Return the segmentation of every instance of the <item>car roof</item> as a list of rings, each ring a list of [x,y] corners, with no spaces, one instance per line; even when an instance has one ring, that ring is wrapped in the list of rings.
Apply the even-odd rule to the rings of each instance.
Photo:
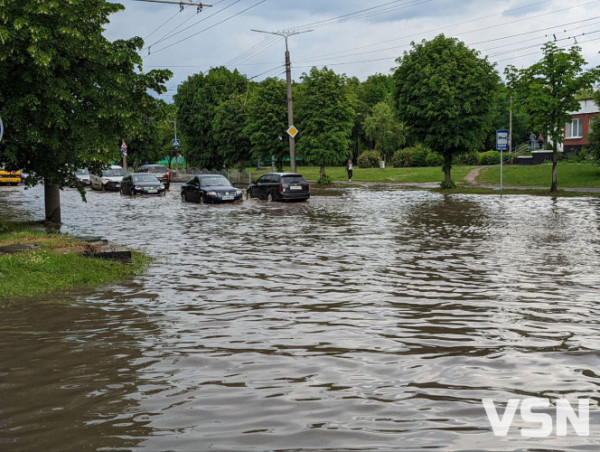
[[[157,164],[143,164],[145,165],[141,165],[140,168],[165,168],[166,170],[166,166]]]
[[[136,173],[131,173],[128,175],[137,176],[152,176],[156,177],[152,174],[150,174],[146,172],[134,172]]]
[[[289,176],[299,176],[303,177],[302,174],[289,172],[271,172],[269,173],[265,173],[265,175],[272,175]]]

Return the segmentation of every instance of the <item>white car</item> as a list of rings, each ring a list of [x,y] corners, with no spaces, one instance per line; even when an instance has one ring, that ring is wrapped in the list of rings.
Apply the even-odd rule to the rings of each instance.
[[[120,191],[121,186],[121,182],[124,176],[128,174],[121,166],[116,165],[112,165],[109,169],[102,170],[101,174],[90,174],[90,181],[92,189],[104,191],[105,190]]]

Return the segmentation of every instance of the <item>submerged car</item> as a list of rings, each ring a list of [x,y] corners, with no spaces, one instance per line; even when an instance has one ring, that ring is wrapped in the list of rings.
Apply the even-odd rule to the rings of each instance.
[[[164,195],[166,190],[165,185],[160,182],[153,174],[145,173],[133,173],[122,178],[120,191],[123,195],[150,194]]]
[[[270,201],[278,201],[295,200],[304,201],[310,199],[310,188],[308,183],[304,177],[300,174],[294,173],[267,173],[262,176],[254,183],[249,186],[247,190],[248,198],[254,197],[260,199]]]
[[[88,169],[83,168],[75,171],[74,174],[77,183],[82,186],[89,186],[91,182],[90,181],[90,175]]]
[[[138,167],[138,172],[143,172],[150,173],[157,177],[160,182],[166,186],[164,187],[168,190],[170,186],[171,175],[169,169],[162,165],[152,164],[146,164]]]
[[[188,180],[181,188],[181,194],[182,200],[186,201],[204,203],[216,203],[241,201],[243,198],[243,191],[232,186],[228,179],[221,175],[209,174],[202,175],[197,175]]]
[[[118,191],[120,190],[122,178],[128,174],[121,166],[113,165],[108,169],[104,169],[98,174],[90,174],[90,180],[92,189],[100,190],[102,191],[107,190]]]
[[[0,184],[17,185],[21,183],[21,170],[11,171],[7,170],[3,168],[0,168]]]

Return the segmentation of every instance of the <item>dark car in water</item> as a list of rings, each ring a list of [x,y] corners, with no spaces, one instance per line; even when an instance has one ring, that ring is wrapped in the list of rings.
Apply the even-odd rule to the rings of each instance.
[[[269,201],[276,201],[297,200],[304,201],[310,199],[310,188],[308,183],[304,177],[300,174],[294,173],[267,173],[262,176],[254,183],[249,186],[247,190],[248,198],[256,198]]]
[[[204,174],[197,175],[189,179],[181,188],[181,196],[184,201],[204,203],[215,203],[240,201],[244,198],[242,190],[233,187],[227,178],[218,174]]]
[[[121,185],[121,194],[125,195],[148,194],[164,195],[166,190],[164,184],[159,181],[153,174],[145,173],[133,173],[122,178]]]
[[[163,165],[153,164],[146,164],[139,167],[137,171],[142,172],[150,173],[157,177],[160,182],[164,184],[165,188],[168,190],[170,186],[171,175],[169,169]]]
[[[88,170],[89,169],[83,168],[82,169],[78,169],[74,172],[74,176],[78,185],[85,187],[86,187],[91,185],[90,178],[90,174]]]

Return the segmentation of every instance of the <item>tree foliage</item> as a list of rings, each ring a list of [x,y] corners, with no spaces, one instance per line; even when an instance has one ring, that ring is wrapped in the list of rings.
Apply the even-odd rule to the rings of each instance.
[[[179,86],[175,99],[178,111],[177,120],[186,148],[186,158],[189,164],[201,167],[214,168],[221,168],[224,163],[224,157],[219,152],[219,143],[215,135],[213,127],[216,113],[220,103],[228,100],[232,97],[238,96],[246,93],[248,86],[248,80],[236,70],[230,71],[224,67],[211,68],[206,75],[201,73],[191,76]],[[243,127],[243,123],[238,126]]]
[[[567,51],[558,47],[553,43],[547,43],[543,48],[544,58],[527,69],[518,70],[511,66],[506,69],[506,73],[510,87],[514,89],[517,103],[525,107],[530,116],[532,124],[536,130],[547,132],[547,136],[553,143],[553,158],[551,192],[557,191],[557,156],[558,144],[563,142],[563,135],[565,123],[570,121],[569,111],[577,111],[579,107],[578,97],[581,90],[589,89],[598,77],[599,73],[598,69],[583,70],[586,63],[581,54],[581,48],[574,46]]]
[[[491,63],[486,59],[480,58],[477,52],[467,48],[465,44],[455,39],[440,35],[431,41],[423,41],[418,44],[412,43],[412,50],[397,60],[399,65],[394,74],[394,101],[401,119],[409,128],[413,138],[441,154],[444,158],[445,186],[452,186],[451,173],[452,158],[459,153],[481,146],[490,127],[491,108],[499,83],[499,77]]]
[[[364,126],[365,134],[374,144],[374,148],[383,153],[390,162],[392,154],[406,143],[403,124],[396,119],[390,105],[384,102],[380,102],[373,107],[372,114],[365,119]]]
[[[101,0],[30,1],[14,0],[0,0],[0,111],[6,130],[0,153],[0,163],[12,168],[20,168],[30,173],[29,184],[35,184],[44,181],[46,188],[53,187],[57,190],[46,190],[46,217],[60,222],[59,188],[73,181],[72,171],[80,167],[97,166],[119,156],[120,138],[142,128],[148,97],[147,90],[164,91],[163,83],[172,75],[168,70],[142,72],[141,58],[137,52],[144,42],[139,38],[109,42],[102,34],[109,15],[124,8],[120,5]]]
[[[321,165],[321,178],[324,174],[324,165],[338,165],[352,154],[350,148],[351,143],[350,138],[354,123],[356,99],[352,95],[346,84],[346,77],[336,74],[328,68],[319,69],[313,68],[309,74],[304,73],[301,78],[303,83],[297,99],[297,120],[299,131],[298,153],[306,160]]]
[[[242,95],[238,95],[221,102],[216,109],[215,116],[212,123],[212,127],[216,143],[218,143],[217,150],[218,156],[222,159],[224,167],[233,167],[242,162],[248,161],[250,156],[250,141],[247,135],[244,131],[244,125],[246,121],[247,111],[245,104],[245,97]]]
[[[275,158],[278,163],[278,167],[282,166],[284,158],[289,158],[289,148],[287,135],[285,131],[288,127],[287,116],[287,94],[285,82],[274,78],[267,78],[252,89],[248,103],[248,114],[245,128],[245,132],[249,138],[252,146],[251,154],[254,161]]]

